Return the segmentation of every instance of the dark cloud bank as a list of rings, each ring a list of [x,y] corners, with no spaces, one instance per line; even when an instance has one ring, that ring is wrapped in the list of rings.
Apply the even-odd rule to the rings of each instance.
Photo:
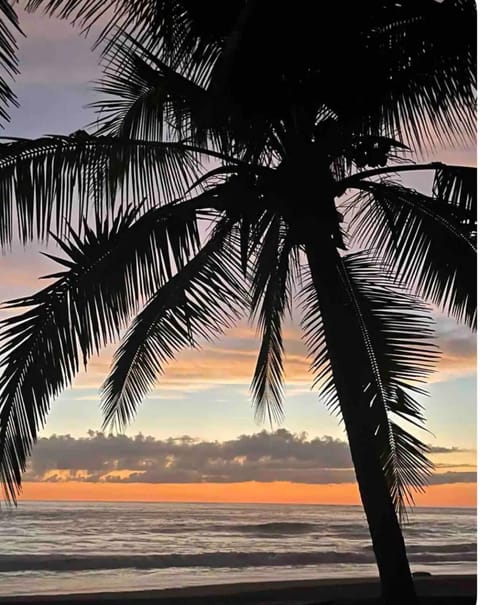
[[[295,434],[283,428],[271,433],[265,431],[222,442],[197,440],[187,436],[162,440],[140,434],[134,437],[111,435],[90,431],[85,438],[75,438],[68,435],[56,435],[40,439],[36,446],[25,480],[30,481],[58,481],[71,480],[121,482],[166,483],[229,482],[257,481],[261,482],[280,481],[290,481],[315,484],[346,483],[355,481],[347,443],[327,436],[309,439],[305,433]],[[476,472],[456,472],[449,471],[434,474],[432,484],[476,481]],[[456,448],[432,447],[432,453],[454,454],[462,451]]]

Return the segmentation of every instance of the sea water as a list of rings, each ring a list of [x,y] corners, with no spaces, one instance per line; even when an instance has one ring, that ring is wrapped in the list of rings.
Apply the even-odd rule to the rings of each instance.
[[[0,595],[44,594],[154,589],[209,584],[238,582],[372,576],[377,574],[364,513],[357,506],[162,503],[62,502],[21,502],[16,509],[0,509]],[[476,573],[476,510],[463,508],[415,508],[403,529],[412,570],[434,573]]]

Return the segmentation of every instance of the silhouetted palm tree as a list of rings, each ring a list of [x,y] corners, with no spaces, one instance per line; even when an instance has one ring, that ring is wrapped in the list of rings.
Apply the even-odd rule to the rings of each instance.
[[[415,398],[436,357],[428,308],[414,296],[419,296],[474,327],[476,317],[475,284],[476,195],[474,169],[436,164],[399,164],[407,142],[424,143],[473,133],[474,37],[470,28],[473,2],[409,2],[335,3],[327,10],[313,3],[295,3],[296,11],[270,10],[268,2],[208,2],[199,13],[195,2],[136,3],[136,12],[106,50],[105,78],[99,88],[112,97],[98,104],[101,120],[94,135],[81,131],[69,136],[3,144],[0,159],[0,188],[3,197],[0,237],[7,244],[17,226],[21,238],[45,237],[50,230],[65,255],[56,259],[64,268],[42,292],[9,303],[29,310],[4,321],[0,391],[0,476],[14,500],[25,464],[52,400],[101,346],[123,337],[102,391],[105,425],[125,426],[169,360],[181,349],[217,336],[246,311],[256,318],[263,336],[251,389],[259,418],[280,418],[283,398],[282,321],[297,294],[316,383],[326,404],[343,418],[387,602],[413,602],[414,590],[396,511],[411,501],[412,491],[423,487],[431,470],[424,445],[401,425],[404,419],[420,426],[424,417]],[[392,176],[417,170],[433,171],[433,192],[429,196],[408,188]],[[76,10],[88,20],[97,18],[93,2],[66,2],[64,17]],[[293,48],[285,43],[294,27],[304,35]],[[341,51],[333,52],[332,41],[341,30]],[[352,245],[365,249],[361,252],[347,252]]]

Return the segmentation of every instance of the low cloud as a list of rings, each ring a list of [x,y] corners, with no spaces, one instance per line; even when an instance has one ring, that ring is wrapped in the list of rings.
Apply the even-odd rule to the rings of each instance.
[[[467,376],[474,376],[476,373],[476,360],[477,356],[476,351],[476,338],[470,329],[450,318],[443,316],[437,316],[436,330],[437,342],[442,353],[440,361],[437,368],[437,372],[431,377],[430,382],[442,382],[451,379],[455,379]]]
[[[165,373],[159,379],[154,390],[154,396],[168,398],[171,392],[181,393],[206,390],[221,385],[242,385],[247,388],[251,381],[257,359],[259,342],[253,329],[241,323],[238,327],[230,331],[216,343],[204,345],[199,355],[198,350],[183,350],[174,361],[166,366]],[[443,330],[439,335],[438,343],[442,351],[442,356],[436,370],[429,378],[430,383],[441,382],[475,375],[476,369],[475,338],[463,327],[452,328],[446,321],[448,332],[441,323]],[[310,370],[311,361],[308,357],[301,330],[293,327],[288,327],[284,338],[285,350],[285,380],[290,395],[311,392],[314,377]],[[108,374],[116,346],[112,345],[103,351],[100,357],[95,357],[90,360],[87,373],[79,373],[74,383],[75,388],[98,388]],[[319,389],[313,388],[315,394]]]
[[[444,473],[437,473],[433,475],[430,480],[430,484],[435,485],[441,484],[462,483],[475,483],[477,479],[477,472],[461,472],[449,471]]]
[[[455,447],[432,446],[430,446],[429,450],[431,454],[450,454],[470,452],[473,450]]]
[[[229,483],[251,481],[265,482],[282,481],[310,484],[329,484],[352,483],[355,479],[347,443],[327,436],[309,439],[306,433],[294,434],[284,428],[273,432],[264,431],[250,435],[242,435],[235,439],[221,442],[198,440],[186,435],[178,438],[158,439],[148,436],[107,435],[91,431],[83,438],[75,438],[69,435],[56,435],[40,439],[35,448],[25,480],[54,482],[73,481],[123,483]],[[432,484],[476,481],[476,473],[450,471],[437,474],[432,478]],[[456,448],[434,447],[431,452],[456,454],[460,450]]]

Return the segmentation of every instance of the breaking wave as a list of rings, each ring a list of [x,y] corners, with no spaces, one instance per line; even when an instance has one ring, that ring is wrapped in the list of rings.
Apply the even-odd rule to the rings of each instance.
[[[346,552],[326,551],[324,552],[217,552],[193,554],[137,555],[90,555],[86,556],[76,555],[0,555],[0,572],[44,571],[67,572],[92,570],[139,569],[192,568],[199,567],[216,569],[223,568],[232,568],[297,566],[331,564],[370,564],[374,562],[373,553],[363,552]],[[439,553],[413,553],[409,556],[412,562],[428,562],[445,561],[445,556]],[[476,553],[473,552],[451,553],[448,561],[476,561]]]
[[[226,526],[222,526],[221,529],[245,533],[254,533],[263,534],[267,533],[276,534],[295,534],[308,533],[317,530],[319,526],[317,524],[304,522],[268,522],[270,523],[250,524],[241,524]]]

